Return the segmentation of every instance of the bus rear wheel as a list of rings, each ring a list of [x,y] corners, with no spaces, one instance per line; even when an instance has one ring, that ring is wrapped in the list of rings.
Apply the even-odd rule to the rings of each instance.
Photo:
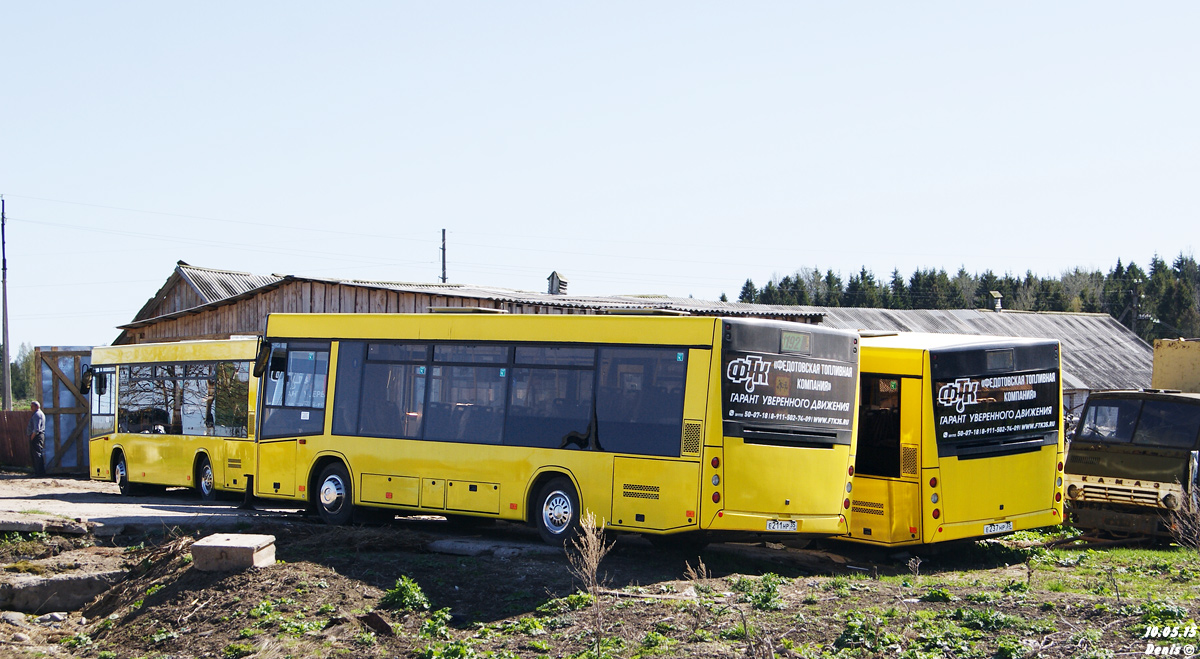
[[[351,480],[345,466],[339,462],[328,464],[321,472],[318,483],[316,507],[319,515],[324,522],[330,525],[344,525],[350,522],[353,517],[354,510]]]
[[[194,477],[196,489],[200,499],[204,501],[215,501],[217,493],[215,486],[215,476],[210,462],[207,456],[201,455],[197,462]]]
[[[536,511],[536,525],[543,541],[547,544],[564,547],[568,540],[575,537],[579,529],[579,498],[575,488],[569,479],[561,476],[548,482],[541,490],[537,500],[538,504]]]

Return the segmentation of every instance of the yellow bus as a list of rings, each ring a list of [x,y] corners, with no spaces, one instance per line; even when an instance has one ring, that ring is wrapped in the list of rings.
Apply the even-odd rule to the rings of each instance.
[[[1058,341],[998,337],[911,333],[864,335],[862,341],[859,441],[854,472],[850,522],[851,540],[883,546],[911,545],[990,536],[1061,523],[1064,446],[1062,432],[1060,357]]]
[[[123,495],[153,486],[193,487],[204,500],[214,500],[218,491],[245,491],[245,473],[252,472],[255,450],[255,406],[258,382],[251,372],[258,345],[257,338],[219,341],[194,341],[92,348],[92,367],[84,379],[91,406],[90,478],[117,482]]]
[[[331,525],[351,521],[356,508],[507,520],[532,523],[547,543],[561,544],[578,529],[581,511],[590,510],[611,529],[660,536],[728,531],[823,536],[846,533],[847,488],[853,456],[858,367],[856,334],[808,325],[738,318],[437,313],[429,314],[270,314],[259,374],[263,378],[255,495],[304,502]]]

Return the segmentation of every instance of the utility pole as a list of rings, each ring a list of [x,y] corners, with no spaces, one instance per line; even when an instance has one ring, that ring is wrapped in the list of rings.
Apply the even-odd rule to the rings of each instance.
[[[441,258],[442,262],[441,277],[441,283],[447,283],[446,264],[446,230],[442,228],[441,235]]]
[[[11,378],[7,294],[7,279],[6,238],[5,234],[6,224],[6,216],[3,197],[0,195],[0,262],[2,262],[2,276],[0,280],[2,284],[3,327],[2,348],[3,370],[3,410],[12,411]]]

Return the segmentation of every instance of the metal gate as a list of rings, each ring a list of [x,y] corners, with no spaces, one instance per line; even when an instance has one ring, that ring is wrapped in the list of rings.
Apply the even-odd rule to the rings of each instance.
[[[90,420],[90,409],[88,396],[81,394],[78,387],[84,369],[90,365],[91,347],[37,347],[35,351],[35,363],[38,367],[42,409],[46,416],[46,437],[44,461],[47,473],[88,473],[88,448]]]

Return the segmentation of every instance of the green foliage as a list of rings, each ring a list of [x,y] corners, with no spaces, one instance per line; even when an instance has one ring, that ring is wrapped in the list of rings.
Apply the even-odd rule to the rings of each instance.
[[[275,604],[268,600],[261,602],[250,610],[248,613],[249,617],[257,619],[263,618],[269,615],[275,611]]]
[[[1020,659],[1026,655],[1027,649],[1015,638],[1006,636],[999,639],[995,656],[999,659]]]
[[[719,637],[724,640],[736,641],[740,641],[744,640],[753,633],[753,626],[744,626],[740,622],[732,627],[724,629],[719,632]]]
[[[396,582],[395,586],[387,591],[380,600],[380,608],[393,610],[422,611],[429,610],[431,604],[417,582],[406,575],[402,575]]]
[[[98,652],[97,659],[118,659],[118,655],[113,651],[107,650]]]
[[[234,643],[226,646],[223,650],[222,655],[224,659],[241,659],[250,656],[256,652],[255,647],[249,644],[243,643]]]
[[[922,601],[927,602],[952,602],[955,598],[946,588],[929,588],[923,595],[918,598]]]
[[[179,635],[176,631],[159,628],[155,633],[151,635],[150,639],[153,644],[156,644],[175,639],[179,637]]]
[[[148,588],[146,594],[148,596],[154,595],[156,593],[164,589],[166,587],[162,584],[156,584]]]
[[[766,573],[757,581],[740,578],[733,584],[734,589],[742,594],[738,601],[750,603],[753,608],[761,610],[778,610],[783,608],[783,603],[779,596],[778,588],[782,584],[788,583],[786,579],[774,573]]]
[[[536,611],[539,615],[547,617],[560,615],[567,612],[584,608],[592,604],[593,598],[591,594],[578,591],[564,598],[553,599],[537,607]]]
[[[449,608],[444,608],[433,612],[422,624],[419,631],[419,637],[425,639],[435,639],[448,640],[451,636],[447,623],[451,620],[451,613]]]
[[[902,636],[886,630],[884,619],[859,611],[852,611],[846,615],[846,626],[833,643],[835,648],[862,649],[872,652],[878,652],[894,646],[899,647],[903,640]]]
[[[985,631],[990,631],[1019,626],[1021,622],[1019,618],[988,608],[981,609],[960,607],[948,613],[949,618],[956,621],[964,628]]]
[[[1122,607],[1118,613],[1128,617],[1139,617],[1142,623],[1159,626],[1177,624],[1188,620],[1188,610],[1184,607],[1169,602],[1149,601],[1142,604]]]
[[[373,646],[376,642],[376,634],[372,631],[364,631],[354,635],[354,642],[359,645],[364,646]]]
[[[81,633],[77,633],[77,634],[63,638],[59,643],[70,648],[79,648],[91,645],[93,641],[87,634]]]

